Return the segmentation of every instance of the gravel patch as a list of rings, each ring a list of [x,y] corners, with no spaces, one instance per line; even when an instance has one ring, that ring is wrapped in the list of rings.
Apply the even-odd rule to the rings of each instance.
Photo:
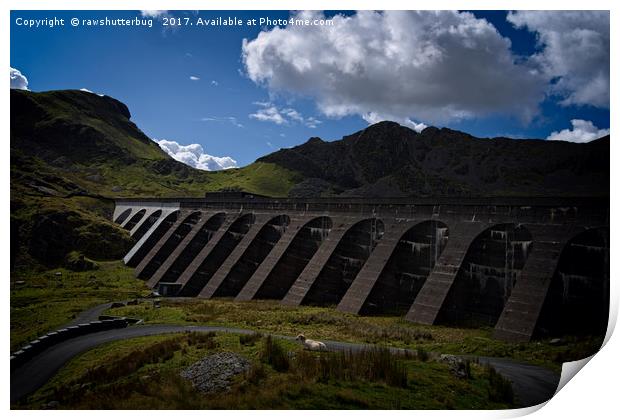
[[[215,393],[229,389],[231,381],[234,376],[248,371],[252,364],[245,358],[235,353],[229,352],[220,352],[204,358],[181,372],[182,377],[191,381],[195,388],[204,393]]]

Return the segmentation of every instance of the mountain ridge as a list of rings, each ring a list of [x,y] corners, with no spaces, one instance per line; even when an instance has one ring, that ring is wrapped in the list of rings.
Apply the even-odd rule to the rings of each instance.
[[[609,190],[609,136],[583,144],[533,139],[477,138],[469,134],[446,128],[429,127],[419,133],[393,122],[380,122],[330,143],[314,137],[305,143],[290,149],[283,149],[260,158],[256,161],[273,163],[300,173],[307,180],[304,193],[309,195],[334,194],[349,196],[417,197],[446,196],[605,196]],[[303,196],[293,187],[292,195]],[[313,190],[310,185],[313,181],[316,185]]]

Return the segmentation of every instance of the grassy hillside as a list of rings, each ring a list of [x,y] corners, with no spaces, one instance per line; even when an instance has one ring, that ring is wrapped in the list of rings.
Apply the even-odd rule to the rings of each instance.
[[[414,355],[402,356],[391,355],[383,349],[354,354],[330,353],[313,354],[303,350],[299,344],[278,339],[240,336],[224,333],[193,333],[143,337],[106,344],[85,353],[70,361],[48,384],[19,404],[13,404],[13,409],[35,409],[55,407],[59,409],[311,409],[505,409],[518,406],[511,391],[502,395],[489,370],[475,363],[468,364],[468,377],[456,379],[447,364],[432,360],[421,360]],[[231,378],[228,389],[220,389],[208,394],[201,393],[179,374],[195,362],[224,352],[231,352],[248,361],[249,369]],[[217,381],[225,381],[225,373]]]
[[[398,316],[361,316],[341,312],[333,308],[306,306],[291,307],[282,305],[278,301],[258,300],[238,302],[228,299],[185,299],[181,300],[162,300],[160,308],[153,310],[152,302],[144,301],[137,305],[126,306],[107,310],[105,314],[142,319],[145,324],[200,325],[215,325],[253,330],[265,334],[295,336],[302,332],[308,337],[319,337],[324,340],[330,340],[381,345],[419,350],[441,354],[474,354],[478,356],[505,357],[535,365],[539,365],[560,372],[562,364],[567,361],[578,360],[593,354],[601,347],[603,337],[565,337],[561,344],[551,345],[548,340],[533,341],[528,343],[511,343],[493,339],[493,328],[459,328],[435,325],[431,326],[411,323]]]
[[[201,197],[207,191],[233,188],[270,196],[286,196],[291,187],[301,179],[298,174],[274,164],[256,163],[243,168],[217,172],[200,171],[170,158],[130,120],[131,114],[126,106],[113,98],[80,91],[54,91],[37,93],[19,90],[11,90],[11,217],[12,269],[23,270],[32,266],[46,268],[67,265],[68,254],[76,250],[87,258],[105,260],[121,258],[134,243],[128,234],[110,222],[114,197],[169,197],[176,196]]]
[[[285,195],[295,180],[295,175],[274,165],[254,164],[244,168],[217,172],[200,171],[172,159],[130,121],[131,116],[126,106],[112,98],[79,91],[56,91],[36,93],[14,89],[11,93],[11,146],[12,168],[16,180],[35,183],[48,180],[55,181],[51,175],[68,181],[62,194],[84,192],[108,197],[129,196],[136,197],[169,196],[181,194],[191,196],[202,196],[204,192],[231,187],[245,188],[255,193]],[[27,179],[36,174],[38,179]]]
[[[16,350],[24,344],[50,331],[57,329],[73,320],[81,312],[90,307],[115,300],[124,300],[146,296],[150,293],[143,281],[135,278],[133,270],[119,261],[96,261],[97,268],[78,272],[57,268],[42,271],[28,270],[13,272],[11,277],[10,340],[11,351]]]
[[[210,176],[210,182],[206,187],[206,191],[217,191],[222,189],[231,188],[255,193],[272,197],[286,197],[293,186],[304,179],[299,173],[282,167],[276,164],[263,162],[257,162],[242,168],[208,173]]]

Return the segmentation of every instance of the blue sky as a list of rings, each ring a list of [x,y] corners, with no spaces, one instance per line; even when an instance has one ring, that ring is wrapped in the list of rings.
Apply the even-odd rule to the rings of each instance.
[[[444,126],[481,136],[509,136],[521,138],[548,138],[552,133],[571,141],[585,141],[609,129],[609,14],[508,14],[504,11],[439,14],[417,14],[345,13],[333,28],[288,26],[273,30],[273,26],[208,27],[188,26],[172,29],[162,27],[165,17],[188,18],[191,23],[219,16],[246,19],[265,17],[289,19],[289,12],[147,12],[147,17],[154,19],[153,27],[71,27],[68,19],[143,18],[144,13],[127,11],[43,12],[11,11],[11,60],[12,83],[26,77],[28,90],[84,89],[114,97],[128,105],[135,123],[152,139],[165,139],[179,145],[200,144],[202,150],[180,148],[180,152],[232,157],[240,167],[276,149],[301,144],[314,135],[332,141],[382,119],[391,119],[418,129],[428,125]],[[52,17],[65,18],[65,26],[32,28],[17,24],[17,19],[42,19]],[[301,16],[315,18],[324,16],[316,13]]]

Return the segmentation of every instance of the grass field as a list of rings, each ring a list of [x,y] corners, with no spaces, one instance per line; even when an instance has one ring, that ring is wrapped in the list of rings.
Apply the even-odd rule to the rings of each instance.
[[[493,379],[487,370],[480,366],[471,364],[471,378],[456,378],[443,363],[393,356],[365,355],[366,368],[313,371],[317,366],[330,366],[329,358],[340,357],[336,354],[317,354],[303,351],[297,343],[277,340],[267,350],[266,339],[244,341],[232,334],[218,334],[213,337],[194,333],[146,337],[111,343],[96,348],[72,360],[46,385],[24,402],[13,407],[38,409],[53,401],[57,401],[57,408],[64,409],[354,409],[498,409],[511,407],[513,403],[490,400],[494,387],[491,383]],[[235,377],[229,390],[214,394],[204,395],[195,390],[190,383],[179,376],[181,370],[207,355],[223,351],[235,352],[248,359],[252,365],[250,371]],[[379,374],[387,363],[393,365],[397,372],[402,372],[403,380],[395,383]],[[287,358],[287,367],[276,365],[268,356],[276,351]]]
[[[229,299],[162,299],[159,306],[146,297],[150,292],[141,280],[135,279],[133,271],[118,261],[107,262],[97,261],[97,269],[81,272],[59,269],[37,272],[13,273],[11,280],[11,349],[15,350],[21,344],[69,322],[80,312],[97,304],[145,297],[139,304],[111,309],[106,314],[141,318],[147,324],[174,324],[217,325],[250,329],[265,335],[272,334],[293,336],[301,332],[313,339],[368,343],[412,349],[419,356],[394,360],[396,380],[368,374],[373,371],[351,372],[333,366],[358,365],[349,361],[312,362],[296,343],[274,340],[287,360],[285,369],[273,359],[265,360],[265,340],[222,333],[211,339],[215,344],[183,334],[139,338],[106,344],[75,358],[46,385],[15,408],[40,408],[52,401],[59,401],[58,408],[80,408],[219,409],[234,408],[263,409],[370,409],[509,408],[512,402],[492,396],[503,395],[501,378],[481,366],[471,364],[472,377],[464,380],[454,377],[446,365],[427,358],[429,353],[470,354],[485,356],[507,357],[560,371],[562,361],[579,359],[594,353],[600,346],[600,338],[576,339],[565,337],[563,344],[554,346],[547,341],[513,344],[492,339],[492,329],[467,329],[412,324],[399,317],[365,317],[339,312],[334,309],[305,306],[289,307],[274,301],[235,302]],[[207,355],[219,351],[230,351],[241,354],[252,362],[252,371],[236,378],[230,391],[214,396],[204,396],[178,375],[180,370]],[[404,369],[406,378],[397,386],[399,369]]]
[[[472,329],[419,325],[413,324],[400,317],[366,317],[339,312],[334,309],[305,306],[291,307],[272,301],[235,302],[228,299],[204,300],[200,299],[162,300],[160,307],[155,309],[151,301],[145,301],[139,305],[110,309],[106,314],[141,318],[145,323],[192,324],[219,325],[249,329],[264,333],[294,336],[301,332],[310,338],[379,344],[442,353],[505,357],[547,367],[559,372],[564,361],[577,360],[593,354],[600,348],[602,337],[580,338],[565,337],[562,345],[552,345],[546,340],[521,344],[507,343],[492,339],[492,329]],[[123,265],[121,261],[97,262],[98,269],[81,272],[59,269],[37,272],[11,273],[11,350],[17,349],[20,345],[69,322],[81,311],[101,303],[147,296],[150,292],[141,280],[135,279],[133,270]]]
[[[286,198],[290,189],[304,178],[299,174],[272,163],[256,162],[242,168],[210,172],[196,169],[174,160],[134,125],[125,106],[112,99],[77,91],[30,92],[13,90],[11,94],[14,107],[11,123],[11,270],[22,271],[60,267],[71,268],[64,261],[70,252],[78,252],[91,259],[104,260],[120,259],[134,244],[127,232],[111,222],[115,197],[203,197],[205,193],[222,190],[242,190],[252,193]]]
[[[334,309],[305,306],[289,307],[274,301],[235,302],[230,300],[217,299],[211,300],[190,299],[186,300],[163,300],[159,309],[154,307],[151,301],[139,305],[111,309],[107,313],[113,315],[137,317],[143,319],[145,323],[196,324],[220,325],[250,329],[264,333],[294,336],[303,332],[308,338],[370,343],[442,353],[457,354],[471,354],[482,356],[505,357],[547,367],[559,372],[564,361],[577,360],[595,353],[601,347],[602,337],[578,338],[566,337],[562,345],[552,345],[547,341],[539,341],[517,344],[492,339],[492,329],[470,329],[420,325],[413,324],[400,317],[365,317],[339,312]]]
[[[14,350],[23,343],[69,322],[80,312],[90,307],[115,300],[129,299],[148,295],[149,291],[145,286],[143,281],[135,279],[133,270],[123,265],[120,260],[110,262],[97,262],[99,268],[95,270],[76,272],[64,269],[57,269],[40,272],[30,272],[12,273],[11,278],[10,308],[11,312],[11,350]]]

